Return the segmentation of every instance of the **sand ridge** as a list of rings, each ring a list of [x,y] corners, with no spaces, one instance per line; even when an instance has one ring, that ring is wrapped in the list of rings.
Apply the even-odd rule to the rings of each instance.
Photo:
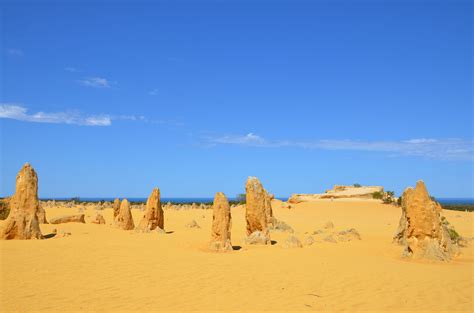
[[[391,243],[400,215],[400,208],[373,201],[317,201],[292,205],[292,209],[283,209],[279,200],[273,200],[275,217],[286,222],[295,230],[294,234],[301,240],[328,221],[332,221],[337,229],[356,228],[363,240],[337,243],[321,242],[302,248],[284,249],[282,245],[289,233],[272,232],[271,238],[276,244],[264,246],[247,246],[242,243],[245,236],[245,211],[242,207],[232,208],[232,243],[238,250],[227,253],[214,253],[207,249],[211,234],[212,210],[165,210],[166,234],[125,231],[114,227],[112,208],[101,211],[107,225],[90,224],[89,220],[96,216],[93,209],[86,209],[86,224],[41,225],[42,234],[48,234],[55,228],[73,234],[68,237],[26,241],[0,241],[0,311],[8,312],[19,311],[65,312],[80,311],[114,312],[185,311],[230,311],[253,312],[261,311],[434,312],[473,312],[473,281],[474,257],[472,245],[461,250],[461,256],[448,263],[434,263],[401,259],[401,246]],[[445,211],[443,213],[460,234],[471,238],[474,233],[473,213]],[[46,218],[79,212],[76,208],[55,207],[46,209]],[[143,214],[141,210],[132,210],[133,219],[138,222]],[[194,219],[202,228],[186,228],[186,224]]]

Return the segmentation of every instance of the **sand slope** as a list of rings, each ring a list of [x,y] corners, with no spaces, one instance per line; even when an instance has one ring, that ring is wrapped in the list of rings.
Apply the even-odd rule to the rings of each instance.
[[[321,201],[294,205],[291,210],[281,208],[276,200],[275,216],[291,225],[301,240],[330,220],[338,230],[354,227],[360,232],[363,240],[340,243],[318,242],[311,246],[298,249],[282,249],[282,243],[289,234],[272,232],[272,237],[277,243],[271,246],[243,246],[240,250],[222,254],[205,251],[210,238],[212,210],[165,211],[165,228],[170,233],[160,235],[156,233],[141,234],[117,229],[112,226],[112,209],[102,211],[108,225],[79,224],[41,225],[43,235],[55,228],[71,232],[72,236],[38,241],[0,241],[0,312],[22,311],[66,312],[83,310],[104,312],[135,311],[238,311],[246,312],[267,311],[426,312],[473,312],[473,282],[474,256],[472,246],[462,249],[462,255],[449,264],[408,261],[401,258],[401,247],[391,243],[401,213],[401,209],[371,201]],[[473,213],[446,211],[443,213],[463,236],[472,237],[474,233]],[[232,210],[233,218],[232,243],[236,246],[241,245],[245,234],[244,209],[238,208]],[[68,213],[76,213],[77,209],[53,208],[47,210],[47,218]],[[200,229],[186,229],[185,225],[193,219],[200,225]],[[139,223],[142,212],[133,210],[135,223]],[[93,210],[87,209],[86,216],[94,217]]]

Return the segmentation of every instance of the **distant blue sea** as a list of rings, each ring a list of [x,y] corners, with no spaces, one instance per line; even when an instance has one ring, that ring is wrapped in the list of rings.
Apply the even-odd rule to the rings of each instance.
[[[448,205],[448,204],[452,205],[461,204],[465,204],[474,205],[474,198],[436,198],[436,200],[442,204]]]
[[[162,203],[172,202],[175,203],[208,203],[213,201],[213,198],[195,197],[197,198],[173,197],[162,197],[161,200]],[[459,204],[467,204],[474,205],[474,198],[436,198],[436,200],[442,204],[452,204],[450,205]],[[107,197],[80,197],[79,200],[82,201],[94,202],[103,201],[114,201],[115,198]],[[132,202],[146,202],[147,198],[126,198]],[[71,200],[71,198],[54,198],[54,200]],[[282,198],[278,197],[278,199],[286,202],[287,198]],[[229,198],[229,201],[235,201],[235,198]],[[41,200],[51,200],[51,198],[45,198]]]

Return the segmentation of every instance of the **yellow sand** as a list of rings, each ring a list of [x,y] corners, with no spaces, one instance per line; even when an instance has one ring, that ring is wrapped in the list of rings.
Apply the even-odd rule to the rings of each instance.
[[[108,225],[79,224],[41,225],[43,234],[48,234],[53,228],[73,233],[69,237],[32,241],[0,241],[0,312],[25,311],[94,311],[107,312],[130,311],[238,311],[246,312],[267,311],[428,312],[473,312],[473,246],[462,249],[462,255],[449,264],[431,263],[401,259],[401,247],[391,243],[401,212],[400,208],[371,201],[321,201],[294,205],[291,210],[281,208],[276,200],[275,216],[291,225],[301,241],[327,221],[332,221],[336,229],[357,228],[363,240],[340,243],[318,242],[308,247],[284,250],[281,245],[289,234],[272,232],[272,237],[277,243],[271,246],[246,246],[242,245],[245,229],[244,212],[242,208],[233,209],[232,244],[243,248],[223,255],[206,251],[211,229],[212,210],[165,211],[165,228],[170,233],[160,235],[156,233],[141,234],[117,229],[112,226],[112,209],[102,211]],[[473,213],[445,211],[444,214],[462,236],[473,237]],[[63,214],[76,213],[77,209],[53,208],[46,210],[48,218]],[[184,226],[193,219],[200,225],[201,229],[189,229]],[[135,224],[139,222],[142,212],[133,209]],[[93,216],[94,210],[87,209],[86,222]]]

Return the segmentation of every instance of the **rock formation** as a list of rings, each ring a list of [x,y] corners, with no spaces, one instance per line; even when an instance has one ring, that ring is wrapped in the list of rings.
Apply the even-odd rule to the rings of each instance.
[[[115,224],[120,228],[126,230],[131,230],[135,228],[133,218],[131,213],[129,201],[127,199],[123,199],[120,205],[119,211],[118,214],[115,218]]]
[[[10,199],[9,203],[10,211],[8,218],[4,221],[3,226],[0,230],[0,239],[43,239],[39,226],[38,213],[40,209],[39,207],[38,192],[38,179],[36,173],[30,164],[26,163],[19,172],[16,178],[16,192]]]
[[[48,222],[46,218],[46,213],[42,205],[40,203],[39,208],[39,209],[37,213],[38,220],[40,224],[48,224]]]
[[[214,250],[219,251],[232,251],[231,236],[231,226],[232,228],[231,212],[228,200],[226,196],[222,192],[218,192],[215,196],[213,204],[213,219],[211,241],[210,247]]]
[[[271,202],[274,198],[274,195],[269,193],[265,190],[265,213],[267,220],[267,224],[273,224],[273,214]]]
[[[264,236],[265,238],[264,242],[269,245],[270,241],[270,237],[268,228],[266,202],[267,204],[267,194],[259,180],[255,177],[249,177],[246,183],[246,213],[247,235],[249,236],[253,233],[257,231],[261,232],[260,236]]]
[[[160,197],[160,192],[158,188],[154,188],[152,192],[147,200],[146,205],[145,212],[141,221],[137,227],[137,230],[144,231],[144,232],[153,230],[158,227],[164,230],[164,214],[163,210],[161,206]]]
[[[332,190],[328,190],[322,194],[293,194],[288,200],[289,203],[294,204],[305,202],[313,201],[323,199],[331,199],[350,198],[369,199],[373,199],[373,193],[379,193],[384,194],[384,188],[380,186],[362,186],[358,187],[352,186],[343,186],[335,185]]]
[[[116,198],[113,203],[113,214],[114,220],[119,213],[120,207],[120,199],[118,198]]]
[[[74,222],[77,223],[85,223],[85,215],[83,214],[77,214],[75,215],[68,215],[51,218],[50,221],[51,224],[58,224]]]
[[[96,224],[106,224],[105,218],[100,214],[98,212],[93,220],[91,220],[91,223]]]
[[[399,223],[399,227],[394,237],[395,241],[404,246],[404,256],[410,256],[435,260],[449,261],[456,252],[456,247],[452,243],[446,226],[441,215],[442,207],[436,202],[432,200],[424,184],[421,180],[417,182],[415,189],[410,187],[405,190],[402,196],[402,215]]]

